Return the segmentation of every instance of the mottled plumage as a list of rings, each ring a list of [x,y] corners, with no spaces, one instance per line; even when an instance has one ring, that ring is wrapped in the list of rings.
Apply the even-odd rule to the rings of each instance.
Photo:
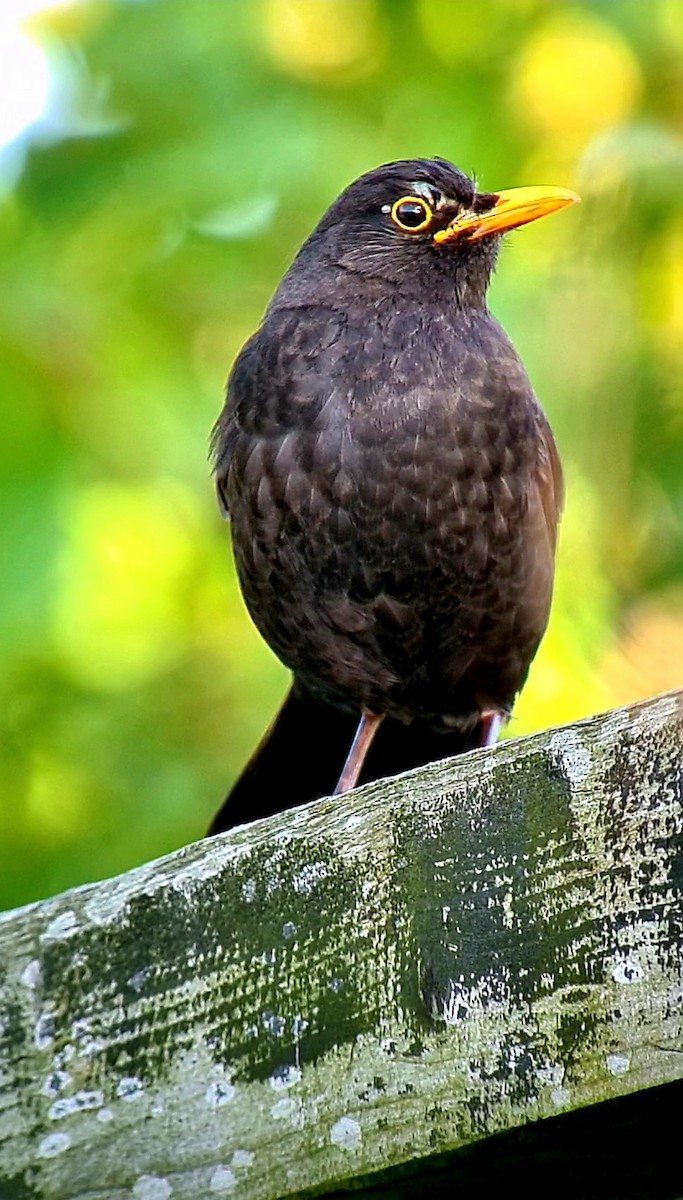
[[[560,465],[549,427],[511,342],[486,308],[485,295],[500,236],[436,244],[432,236],[463,212],[489,211],[497,195],[476,195],[473,183],[450,164],[438,159],[400,162],[379,168],[352,184],[330,208],[298,254],[271,302],[260,327],[238,356],[229,380],[227,400],[214,434],[215,474],[221,505],[230,518],[237,569],[248,610],[266,641],[294,674],[301,713],[317,711],[324,726],[352,729],[362,711],[386,715],[373,755],[383,771],[392,769],[391,743],[404,738],[400,769],[411,737],[416,748],[407,765],[424,760],[421,739],[433,758],[454,748],[426,728],[468,730],[459,743],[472,745],[483,712],[510,713],[546,625],[551,599],[555,542],[562,492]],[[341,765],[333,736],[326,784],[297,788],[298,763],[279,750],[271,778],[291,775],[290,803],[300,803],[332,787]],[[398,229],[386,208],[403,196],[421,195],[429,196],[430,230],[424,234]],[[228,806],[213,828],[221,828],[269,809],[261,784],[243,798],[243,812]],[[313,756],[325,756],[324,728],[309,749]]]

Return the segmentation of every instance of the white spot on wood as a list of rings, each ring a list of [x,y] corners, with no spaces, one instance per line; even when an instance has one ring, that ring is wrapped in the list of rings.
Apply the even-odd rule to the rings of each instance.
[[[104,1124],[111,1122],[115,1116],[113,1112],[110,1108],[106,1107],[99,1110],[96,1115],[97,1120]]]
[[[628,712],[624,709],[617,709],[603,717],[597,729],[597,741],[602,746],[613,746],[624,732],[629,729],[631,722]]]
[[[116,1089],[116,1093],[119,1098],[126,1101],[133,1101],[141,1098],[144,1092],[144,1087],[142,1081],[137,1077],[123,1077],[119,1082]]]
[[[565,1073],[565,1069],[563,1065],[559,1063],[545,1063],[537,1068],[536,1073],[536,1077],[539,1083],[547,1086],[551,1085],[556,1087],[561,1084]]]
[[[297,1102],[292,1098],[285,1097],[279,1100],[270,1109],[271,1116],[276,1120],[282,1120],[294,1117],[298,1108]]]
[[[285,1031],[286,1026],[286,1022],[284,1018],[267,1010],[262,1013],[261,1019],[263,1027],[274,1037],[282,1037]]]
[[[165,1178],[149,1174],[140,1176],[133,1186],[132,1193],[134,1200],[167,1200],[172,1194],[172,1187]]]
[[[92,1022],[90,1018],[76,1018],[72,1024],[72,1036],[77,1045],[79,1055],[85,1057],[91,1057],[100,1052],[104,1049],[104,1042],[100,1039],[93,1036],[91,1032],[92,1026]]]
[[[52,1010],[43,1012],[36,1023],[34,1030],[34,1044],[38,1050],[43,1050],[49,1047],[52,1043],[54,1039],[54,1014]]]
[[[360,1146],[362,1141],[362,1132],[360,1124],[355,1120],[346,1116],[339,1119],[332,1127],[330,1131],[330,1140],[332,1144],[338,1146],[344,1150],[351,1151],[357,1150]]]
[[[39,1157],[46,1158],[52,1158],[57,1156],[67,1150],[71,1144],[71,1138],[69,1134],[61,1132],[50,1134],[42,1138],[39,1144],[37,1153]]]
[[[164,1114],[165,1110],[165,1106],[163,1100],[158,1099],[152,1103],[150,1107],[150,1115],[154,1117],[158,1117]]]
[[[253,902],[256,897],[257,889],[257,884],[255,878],[251,878],[243,882],[241,889],[242,898],[246,904]]]
[[[74,1097],[66,1097],[55,1100],[48,1110],[48,1118],[51,1120],[58,1120],[69,1115],[77,1110],[77,1106]]]
[[[229,1081],[223,1080],[219,1080],[211,1083],[207,1089],[205,1094],[205,1098],[208,1104],[213,1107],[221,1107],[231,1102],[234,1098],[236,1089]]]
[[[228,1166],[219,1165],[212,1173],[209,1183],[209,1190],[214,1193],[224,1193],[233,1189],[238,1181],[234,1173]]]
[[[643,979],[644,975],[644,971],[641,965],[636,959],[629,957],[618,963],[612,970],[612,977],[615,982],[621,984],[631,984],[636,983]]]
[[[100,926],[104,926],[112,922],[125,907],[126,897],[122,892],[118,894],[116,892],[112,894],[97,894],[87,901],[83,909],[84,914],[91,923]]]
[[[565,1108],[570,1102],[570,1090],[564,1087],[557,1087],[552,1090],[550,1094],[550,1098],[553,1104],[557,1108]]]
[[[471,1008],[470,999],[465,990],[458,982],[450,980],[448,995],[442,1005],[441,1012],[435,1012],[435,1016],[441,1016],[447,1025],[454,1025],[460,1023],[469,1015]]]
[[[327,878],[329,872],[327,865],[323,862],[316,862],[314,863],[306,864],[292,879],[291,883],[293,888],[297,893],[305,895],[310,895],[319,884]]]
[[[309,1026],[309,1022],[299,1014],[292,1019],[292,1034],[295,1040],[299,1041],[302,1035]]]
[[[79,1047],[79,1056],[87,1058],[92,1057],[105,1049],[105,1043],[101,1039],[93,1037],[83,1041]]]
[[[605,1061],[607,1069],[613,1076],[620,1076],[626,1074],[630,1068],[630,1058],[626,1056],[616,1055],[608,1055]]]
[[[26,987],[32,990],[36,988],[40,985],[42,978],[42,974],[40,962],[36,959],[29,962],[20,976],[20,982]]]
[[[57,940],[67,937],[74,933],[78,927],[78,923],[76,915],[73,910],[66,910],[51,920],[40,937],[41,942]]]
[[[80,1091],[76,1093],[74,1098],[78,1105],[79,1109],[84,1110],[96,1109],[102,1106],[104,1102],[103,1092],[98,1089],[90,1091]]]
[[[60,1069],[71,1062],[76,1055],[76,1047],[71,1043],[66,1043],[62,1049],[55,1054],[53,1058],[53,1062],[56,1068]]]
[[[71,1035],[74,1040],[78,1041],[90,1036],[91,1030],[91,1018],[77,1018],[72,1022]]]
[[[556,732],[551,738],[548,744],[549,750],[558,754],[562,761],[571,782],[576,784],[581,783],[588,777],[592,768],[592,757],[579,736],[574,730],[564,729]]]
[[[238,1149],[233,1153],[231,1161],[231,1166],[238,1169],[242,1168],[246,1169],[252,1166],[255,1157],[253,1152],[242,1149]]]
[[[301,1077],[301,1070],[296,1066],[290,1065],[286,1065],[275,1070],[270,1078],[271,1087],[275,1090],[284,1090],[292,1087],[300,1081]]]
[[[351,814],[344,823],[343,827],[344,831],[349,832],[357,828],[364,823],[364,818],[359,814]]]
[[[104,1097],[101,1089],[92,1091],[80,1091],[69,1097],[63,1097],[55,1100],[48,1111],[48,1117],[52,1120],[58,1120],[77,1112],[100,1108],[104,1102]]]
[[[57,1096],[67,1086],[71,1083],[71,1077],[67,1072],[56,1070],[47,1075],[41,1089],[42,1094],[50,1098]]]
[[[128,979],[128,984],[134,991],[139,992],[142,990],[148,978],[151,973],[150,968],[145,968],[143,967],[134,972]]]

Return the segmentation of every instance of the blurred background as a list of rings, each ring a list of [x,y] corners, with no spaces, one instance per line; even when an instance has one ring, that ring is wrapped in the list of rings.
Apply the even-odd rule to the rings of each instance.
[[[287,676],[251,627],[240,599],[207,465],[207,441],[231,361],[252,329],[299,243],[342,187],[361,172],[392,158],[440,154],[477,176],[483,189],[549,182],[578,189],[584,204],[507,238],[490,304],[516,343],[553,425],[565,464],[568,492],[552,621],[508,734],[538,730],[680,685],[683,672],[683,209],[683,4],[678,0],[569,3],[541,0],[159,0],[62,3],[2,0],[0,45],[0,909],[121,871],[199,837],[278,704]]]

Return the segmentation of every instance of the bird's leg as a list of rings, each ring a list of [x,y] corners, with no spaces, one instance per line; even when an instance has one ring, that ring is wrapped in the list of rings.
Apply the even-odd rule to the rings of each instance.
[[[383,714],[375,714],[363,710],[356,732],[339,779],[333,793],[335,795],[351,790],[356,784],[371,744],[383,718]]]
[[[480,746],[485,747],[494,745],[502,726],[503,720],[501,713],[495,710],[489,710],[481,713],[481,733]]]

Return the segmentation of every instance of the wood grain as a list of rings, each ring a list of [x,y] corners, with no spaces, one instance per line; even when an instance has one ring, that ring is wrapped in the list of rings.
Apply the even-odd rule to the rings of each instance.
[[[255,1200],[342,1189],[392,1167],[429,1162],[507,1130],[683,1078],[682,966],[683,816],[681,798],[683,694],[677,693],[439,764],[231,832],[130,872],[0,916],[0,1197],[4,1200],[120,1200],[237,1196]]]

